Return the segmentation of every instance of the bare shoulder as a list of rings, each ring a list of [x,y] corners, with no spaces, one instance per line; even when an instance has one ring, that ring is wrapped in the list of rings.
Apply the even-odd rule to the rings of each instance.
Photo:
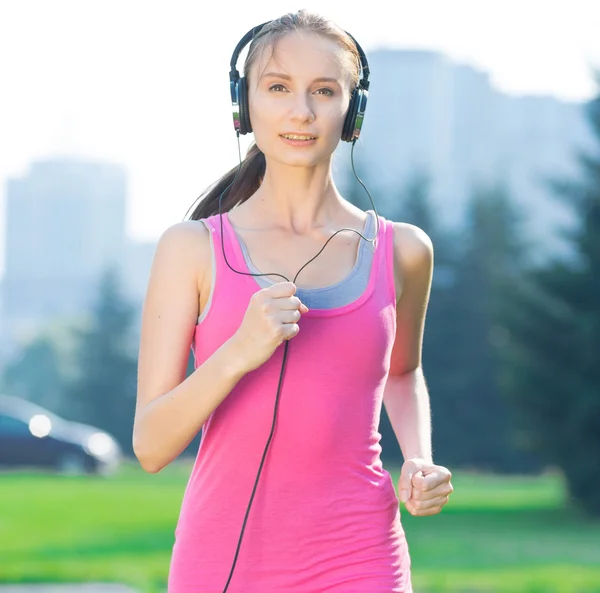
[[[426,265],[433,255],[433,244],[428,234],[419,227],[415,225],[403,222],[393,222],[394,236],[394,249],[397,254],[410,265]]]
[[[164,230],[159,239],[159,244],[165,248],[190,245],[192,244],[209,246],[209,231],[203,222],[199,220],[188,220],[172,224]]]
[[[190,346],[197,320],[199,291],[206,266],[210,266],[210,242],[209,232],[201,221],[184,221],[168,227],[159,238],[151,268],[143,307],[138,366],[138,407],[143,406],[154,398],[178,385],[185,377]]]
[[[210,253],[210,235],[209,231],[203,222],[198,220],[190,220],[176,223],[165,229],[159,239],[155,253],[155,260],[154,265],[184,265],[188,271],[193,271],[199,281],[204,276],[207,266],[211,266]]]
[[[428,234],[418,226],[403,222],[393,222],[394,240],[394,263],[396,291],[399,299],[402,292],[401,288],[412,279],[425,283],[430,282],[433,268],[434,250],[432,241]]]

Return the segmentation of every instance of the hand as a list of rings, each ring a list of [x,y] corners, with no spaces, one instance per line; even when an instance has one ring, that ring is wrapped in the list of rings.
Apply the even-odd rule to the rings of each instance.
[[[252,296],[240,326],[233,337],[236,351],[243,360],[245,369],[248,372],[257,368],[269,359],[277,348],[284,340],[288,340],[297,335],[300,329],[298,323],[302,314],[308,312],[308,308],[295,296],[296,286],[291,282],[280,282],[257,291]]]
[[[402,467],[398,486],[401,500],[412,516],[425,516],[439,513],[447,502],[454,489],[450,481],[452,474],[447,468],[429,463],[425,460],[418,458],[413,458],[405,461]]]

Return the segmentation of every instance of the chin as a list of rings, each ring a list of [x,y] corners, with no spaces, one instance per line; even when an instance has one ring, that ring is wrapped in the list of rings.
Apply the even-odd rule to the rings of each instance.
[[[278,155],[277,161],[282,164],[293,167],[314,167],[327,161],[328,156],[318,155],[300,155],[287,157],[283,155]]]
[[[327,162],[332,158],[334,147],[328,147],[332,150],[323,149],[323,147],[314,147],[308,150],[306,149],[296,150],[292,147],[284,146],[279,148],[271,153],[271,158],[282,164],[297,167],[313,167]]]

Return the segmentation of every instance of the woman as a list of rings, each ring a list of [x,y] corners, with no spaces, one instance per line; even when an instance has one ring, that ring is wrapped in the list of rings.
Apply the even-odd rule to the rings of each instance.
[[[381,465],[378,426],[381,406],[384,402],[405,457],[398,489],[411,515],[438,514],[452,490],[448,469],[432,464],[428,397],[421,366],[422,337],[433,266],[433,248],[426,234],[414,226],[385,220],[373,211],[364,212],[341,197],[331,177],[331,158],[341,136],[350,98],[359,78],[358,54],[352,39],[339,27],[317,15],[302,11],[270,22],[253,38],[245,64],[250,119],[255,141],[232,187],[235,169],[214,185],[187,221],[168,227],[158,242],[143,310],[134,448],[142,467],[156,473],[178,456],[203,427],[202,442],[184,495],[170,567],[168,592],[300,593],[411,592],[410,559],[393,482]],[[190,343],[195,354],[195,371],[185,378]]]

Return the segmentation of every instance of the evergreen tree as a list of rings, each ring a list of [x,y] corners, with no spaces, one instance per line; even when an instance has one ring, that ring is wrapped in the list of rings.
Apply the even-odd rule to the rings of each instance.
[[[132,435],[137,383],[136,337],[131,330],[134,322],[135,306],[123,299],[119,290],[119,279],[117,271],[113,268],[106,271],[100,282],[97,301],[94,307],[90,322],[87,326],[75,330],[75,349],[76,375],[67,386],[67,399],[72,410],[71,419],[91,424],[112,434],[119,442],[125,454],[132,455]]]
[[[566,203],[576,215],[578,225],[565,231],[574,257],[553,260],[544,266],[530,271],[529,282],[522,284],[512,299],[510,334],[511,347],[507,352],[506,390],[518,411],[521,428],[527,448],[537,452],[564,472],[572,499],[589,514],[600,515],[600,324],[600,94],[586,106],[589,124],[597,140],[595,155],[578,153],[582,179],[551,182],[551,187],[556,197]],[[597,75],[600,86],[600,71]]]
[[[431,236],[437,230],[436,223],[433,219],[430,197],[431,177],[427,170],[423,168],[417,168],[409,178],[405,185],[392,213],[392,218],[395,220],[412,224],[419,227]]]
[[[475,187],[467,212],[466,232],[462,239],[462,252],[455,268],[455,281],[445,309],[451,313],[447,323],[452,335],[445,345],[447,353],[446,367],[447,371],[445,395],[452,423],[446,425],[448,442],[452,442],[448,463],[493,471],[508,472],[524,472],[540,468],[540,463],[534,456],[520,450],[515,438],[515,423],[511,407],[504,397],[502,390],[502,369],[503,353],[507,346],[507,330],[504,322],[506,294],[510,287],[518,283],[526,263],[526,246],[519,229],[519,216],[502,184]]]
[[[1,391],[8,395],[19,397],[38,404],[57,414],[62,414],[62,392],[64,385],[64,379],[60,357],[56,343],[47,335],[39,335],[28,344],[7,364],[3,372]]]

